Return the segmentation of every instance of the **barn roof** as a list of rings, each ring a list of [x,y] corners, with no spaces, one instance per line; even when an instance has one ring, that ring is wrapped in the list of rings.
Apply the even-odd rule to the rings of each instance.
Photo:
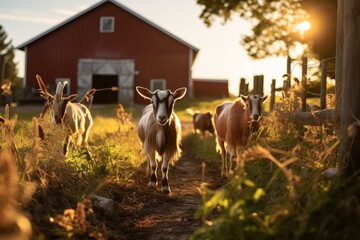
[[[155,28],[174,39],[175,40],[183,44],[191,49],[196,52],[195,55],[199,50],[199,49],[166,30],[163,28],[152,22],[139,14],[120,3],[115,0],[103,0],[99,2],[86,9],[71,17],[57,25],[44,32],[25,42],[16,47],[16,49],[23,50],[25,49],[25,47],[52,32],[60,28],[70,22],[84,15],[94,9],[107,2],[110,2],[129,13],[150,25]]]

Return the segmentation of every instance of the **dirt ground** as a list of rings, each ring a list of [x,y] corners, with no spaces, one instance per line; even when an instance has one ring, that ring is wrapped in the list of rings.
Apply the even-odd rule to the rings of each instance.
[[[136,173],[135,179],[139,180],[137,184],[133,184],[132,187],[119,188],[119,186],[114,186],[110,188],[110,193],[117,204],[115,214],[104,214],[104,222],[106,222],[106,234],[108,239],[162,239],[166,240],[177,239],[175,240],[187,239],[201,223],[201,220],[194,218],[194,214],[201,204],[201,196],[199,190],[202,183],[206,182],[210,188],[219,188],[224,182],[220,175],[220,167],[216,164],[207,164],[205,159],[197,159],[192,154],[194,146],[186,139],[186,135],[192,130],[192,126],[189,122],[183,125],[182,156],[176,164],[169,169],[169,181],[172,192],[168,195],[161,192],[159,184],[156,189],[148,187],[148,179],[145,173],[145,166]],[[161,177],[161,173],[157,176]]]

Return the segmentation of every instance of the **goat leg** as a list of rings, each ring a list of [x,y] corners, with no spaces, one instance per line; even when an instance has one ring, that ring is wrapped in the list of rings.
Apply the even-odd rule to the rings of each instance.
[[[74,145],[73,140],[71,136],[67,135],[65,139],[63,149],[65,157],[67,157],[70,152],[74,150]]]
[[[93,160],[92,159],[92,155],[87,144],[85,144],[85,151],[86,159],[89,161]]]
[[[150,170],[151,170],[149,186],[155,188],[157,185],[157,168],[158,164],[155,158],[155,153],[152,154],[148,156],[148,158],[150,161]]]
[[[239,166],[241,169],[244,168],[245,163],[245,159],[241,158],[241,147],[238,147],[237,150],[237,157],[236,159],[239,164]]]
[[[230,158],[230,162],[229,171],[231,173],[233,173],[235,168],[237,164],[237,162],[236,149],[233,147],[229,147]]]
[[[170,187],[168,181],[169,162],[169,157],[165,155],[165,156],[163,160],[162,167],[162,184],[161,189],[163,193],[169,194],[171,192]]]
[[[68,152],[68,150],[69,140],[70,140],[68,135],[67,135],[64,141],[63,148],[63,154],[66,156]]]
[[[221,141],[219,138],[218,140],[218,144],[220,148],[222,160],[222,165],[221,176],[223,177],[227,177],[228,175],[228,169],[227,156],[227,152],[224,145],[224,141]]]

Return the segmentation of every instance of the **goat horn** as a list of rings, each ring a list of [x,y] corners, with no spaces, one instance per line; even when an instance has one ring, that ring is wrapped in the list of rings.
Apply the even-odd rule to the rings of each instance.
[[[55,95],[56,99],[60,100],[61,98],[62,100],[63,94],[63,90],[65,86],[67,83],[67,81],[63,81],[65,82],[59,82],[56,89],[56,93]]]

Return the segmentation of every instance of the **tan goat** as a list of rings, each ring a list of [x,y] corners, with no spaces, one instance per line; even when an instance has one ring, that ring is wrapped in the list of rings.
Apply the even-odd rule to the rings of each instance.
[[[66,137],[63,150],[65,155],[74,148],[78,149],[82,147],[85,147],[88,159],[90,159],[90,153],[88,147],[88,138],[90,130],[93,124],[92,116],[88,108],[84,105],[80,103],[76,103],[70,102],[76,100],[79,94],[74,94],[67,97],[63,97],[63,90],[67,82],[59,82],[56,89],[55,96],[52,95],[48,92],[44,83],[39,75],[36,75],[39,87],[40,96],[46,99],[44,110],[49,109],[51,110],[51,122],[55,124],[60,124],[64,127],[70,129],[69,133]]]
[[[181,150],[179,146],[181,141],[181,125],[177,116],[173,110],[175,101],[183,98],[186,92],[186,88],[180,88],[172,92],[169,90],[156,90],[152,92],[146,88],[140,87],[135,87],[140,96],[150,100],[153,103],[149,105],[143,110],[142,116],[138,124],[138,134],[143,146],[143,152],[147,157],[147,169],[151,171],[149,186],[152,187],[157,187],[157,161],[158,157],[162,158],[162,184],[161,188],[164,193],[170,193],[170,187],[168,183],[168,177],[169,163],[178,160],[181,154]]]

